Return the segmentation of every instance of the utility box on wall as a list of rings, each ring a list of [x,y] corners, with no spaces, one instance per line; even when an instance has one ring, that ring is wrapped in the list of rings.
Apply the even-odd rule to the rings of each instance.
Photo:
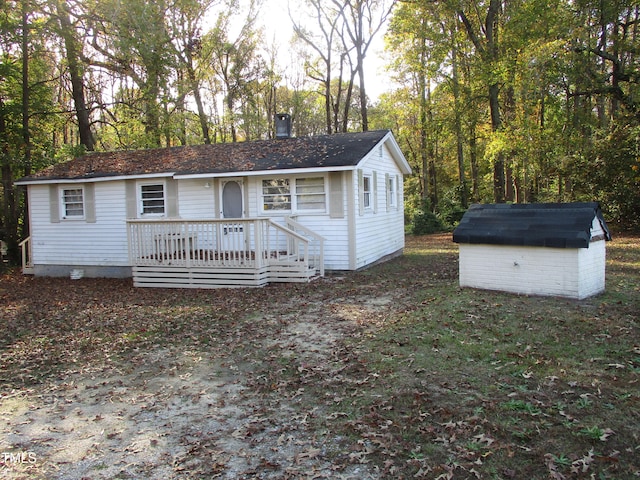
[[[453,241],[459,244],[459,280],[460,286],[532,295],[557,296],[578,299],[583,299],[603,292],[605,288],[606,241],[612,239],[597,201],[577,203],[504,204],[471,205],[453,234]]]

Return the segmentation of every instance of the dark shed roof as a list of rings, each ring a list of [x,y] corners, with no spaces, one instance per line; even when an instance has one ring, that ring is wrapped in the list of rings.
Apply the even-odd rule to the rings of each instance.
[[[389,130],[374,131],[271,140],[187,146],[140,150],[91,153],[62,164],[56,164],[20,181],[58,180],[75,180],[114,176],[171,173],[181,175],[208,173],[246,172],[301,168],[354,166],[388,134]]]
[[[595,216],[599,220],[606,240],[612,239],[597,201],[576,203],[501,204],[475,204],[470,207],[453,233],[453,241],[458,243],[531,246],[562,248],[588,248],[591,238],[590,229]]]

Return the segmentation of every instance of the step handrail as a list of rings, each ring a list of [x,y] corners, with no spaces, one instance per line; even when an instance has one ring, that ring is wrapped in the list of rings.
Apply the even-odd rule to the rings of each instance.
[[[18,244],[21,249],[21,254],[22,270],[23,274],[31,273],[33,268],[32,258],[31,243],[31,236],[28,236]]]

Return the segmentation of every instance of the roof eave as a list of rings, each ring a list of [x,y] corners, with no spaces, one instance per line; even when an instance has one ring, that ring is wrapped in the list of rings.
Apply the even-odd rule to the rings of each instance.
[[[72,178],[57,177],[55,178],[49,177],[25,179],[21,179],[14,182],[14,185],[19,186],[50,184],[63,184],[88,183],[112,181],[136,179],[162,178],[173,177],[176,172],[162,172],[158,173],[141,174],[123,175],[106,175],[87,176]]]
[[[332,171],[343,171],[354,170],[355,166],[348,165],[344,166],[332,166],[318,167],[300,168],[274,169],[243,171],[215,172],[191,173],[176,173],[174,176],[175,179],[190,179],[213,178],[221,178],[245,176],[263,176],[276,174],[283,175],[317,173],[324,173]]]
[[[172,177],[177,180],[179,179],[224,178],[246,176],[263,176],[276,174],[281,175],[318,173],[325,173],[331,171],[345,171],[354,170],[356,166],[350,165],[336,166],[321,167],[259,170],[251,171],[210,172],[196,173],[187,173],[165,172],[149,174],[121,175],[110,175],[74,178],[46,178],[22,179],[13,183],[17,186],[56,184],[92,183],[96,182],[115,181],[156,178],[163,178]]]

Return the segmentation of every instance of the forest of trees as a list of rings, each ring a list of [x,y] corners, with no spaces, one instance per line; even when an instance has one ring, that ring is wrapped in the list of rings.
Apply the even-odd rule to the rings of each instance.
[[[278,15],[289,18],[294,27],[291,42],[281,46],[266,36],[262,19],[270,0],[4,0],[0,5],[0,233],[17,261],[18,242],[28,234],[24,191],[12,185],[16,179],[86,152],[273,138],[274,113],[291,113],[295,136],[391,128],[415,173],[405,181],[408,223],[428,217],[450,227],[471,202],[600,201],[608,221],[622,228],[640,229],[640,2],[628,0],[300,0]],[[387,74],[395,87],[372,101],[366,92],[378,79],[365,76],[365,65],[372,60],[371,42],[385,32]]]

